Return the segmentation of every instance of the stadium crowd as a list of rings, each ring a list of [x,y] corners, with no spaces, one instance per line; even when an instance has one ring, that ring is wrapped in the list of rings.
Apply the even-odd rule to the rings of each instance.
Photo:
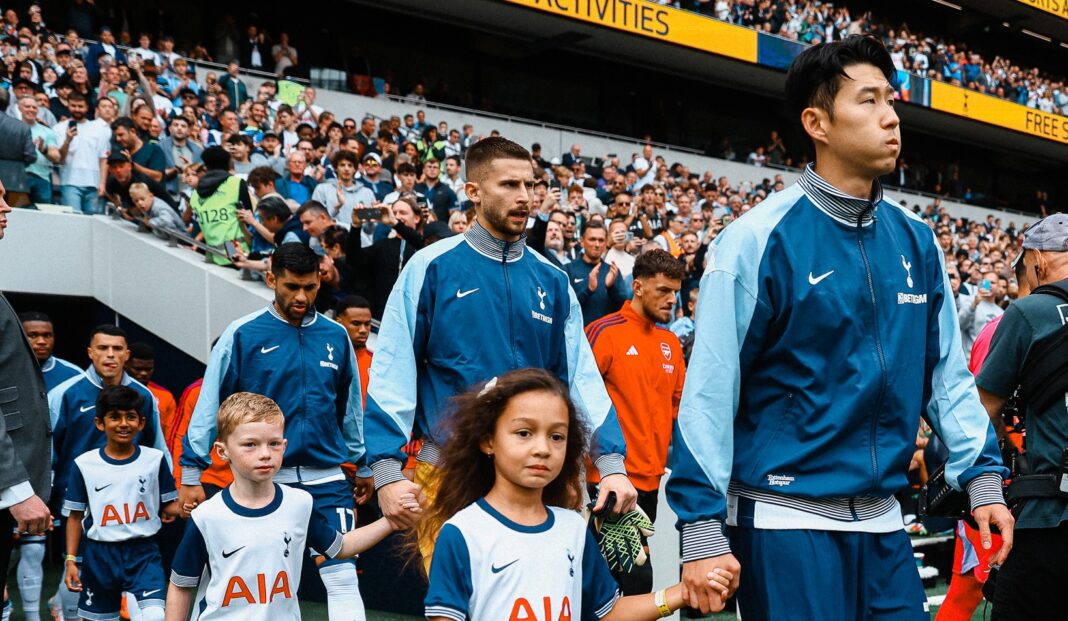
[[[1035,67],[1023,67],[1000,55],[991,59],[971,50],[966,42],[955,40],[949,35],[920,31],[906,24],[890,25],[869,10],[855,17],[848,7],[817,0],[793,0],[785,2],[772,2],[765,0],[661,0],[661,4],[672,4],[726,21],[808,44],[841,40],[852,34],[869,33],[878,36],[890,51],[897,70],[964,87],[1044,111],[1068,115],[1068,92],[1063,75],[1052,74]]]
[[[315,88],[305,87],[288,103],[275,80],[254,83],[239,71],[244,66],[267,68],[268,47],[254,26],[225,73],[197,75],[169,40],[142,35],[137,48],[123,47],[107,27],[99,31],[100,42],[85,46],[74,31],[52,39],[36,6],[25,26],[5,15],[7,36],[0,44],[11,79],[9,89],[0,89],[0,137],[0,178],[13,205],[62,203],[86,214],[101,214],[110,203],[121,216],[162,236],[177,232],[206,244],[220,269],[244,268],[259,274],[278,291],[279,268],[271,261],[278,252],[290,267],[313,255],[322,287],[308,303],[339,321],[347,331],[361,387],[366,391],[373,353],[366,347],[373,320],[382,320],[400,274],[419,250],[464,233],[474,240],[483,232],[465,188],[470,149],[498,132],[438,122],[420,108],[385,119],[317,105]],[[590,156],[578,143],[562,154],[549,154],[533,143],[530,150],[534,179],[524,231],[525,245],[564,271],[579,303],[598,369],[620,414],[624,433],[650,448],[629,453],[627,466],[639,504],[652,519],[684,370],[682,362],[669,380],[637,395],[631,373],[612,366],[606,343],[661,328],[677,334],[680,346],[662,354],[688,360],[693,344],[698,289],[709,247],[727,226],[785,187],[781,174],[739,181],[669,161],[648,144],[633,153]],[[175,499],[167,485],[225,488],[228,472],[205,445],[197,486],[178,467],[185,434],[202,432],[191,422],[203,386],[220,392],[210,397],[219,406],[225,360],[214,356],[206,379],[186,388],[180,399],[152,381],[154,352],[142,344],[128,344],[121,330],[100,327],[90,336],[90,368],[79,385],[79,370],[51,356],[53,342],[43,335],[34,350],[49,383],[52,418],[63,423],[100,394],[100,384],[135,385],[141,395],[111,395],[120,410],[136,403],[149,426],[140,443],[158,448],[177,469],[159,477],[164,505]],[[927,205],[904,205],[930,225],[944,253],[967,353],[986,325],[1019,296],[1019,273],[1012,268],[1021,250],[1022,228],[991,216],[983,222],[954,217],[935,198]],[[857,28],[845,9],[805,4],[792,9],[776,30],[768,4],[715,3],[716,16],[795,35],[807,42],[836,38]],[[40,603],[40,554],[24,544],[19,583],[27,613]],[[73,429],[70,446],[56,445],[63,476],[57,471],[57,488],[66,486],[79,453],[89,446]],[[633,297],[660,275],[679,282],[652,302]],[[20,319],[27,334],[51,334],[51,319],[31,312]],[[889,33],[895,61],[915,42],[915,36]],[[759,146],[747,159],[758,165],[778,151],[774,135],[767,149]],[[620,579],[625,593],[649,593],[651,573],[632,584]],[[359,495],[370,496],[366,472],[347,472]],[[56,597],[54,608],[68,619],[78,612],[68,597]],[[655,427],[634,424],[637,410],[656,413]],[[85,510],[85,501],[76,499],[66,510]],[[1014,76],[1005,83],[1017,89],[1025,79]],[[233,331],[221,351],[236,347]],[[834,22],[833,35],[818,33]]]

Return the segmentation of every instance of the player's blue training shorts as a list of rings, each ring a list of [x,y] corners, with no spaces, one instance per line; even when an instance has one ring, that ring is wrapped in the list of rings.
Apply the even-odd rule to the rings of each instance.
[[[729,534],[733,552],[743,568],[737,599],[740,613],[746,621],[790,620],[851,621],[930,621],[926,597],[907,535],[903,530],[887,533],[863,533],[809,530],[772,530],[747,527],[729,527]]]
[[[123,592],[130,592],[138,600],[140,607],[163,607],[167,587],[158,546],[154,540],[145,538],[118,542],[101,542],[84,539],[81,547],[83,559],[79,569],[82,588],[79,599],[79,616],[91,621],[106,621],[118,618]]]
[[[292,483],[286,485],[309,492],[313,499],[313,509],[323,516],[331,527],[344,534],[355,527],[355,515],[353,510],[354,502],[351,488],[346,480],[339,480],[320,484]],[[356,565],[356,558],[339,560],[335,559],[327,559],[320,567],[344,564]],[[309,555],[314,556],[319,555],[309,548]]]

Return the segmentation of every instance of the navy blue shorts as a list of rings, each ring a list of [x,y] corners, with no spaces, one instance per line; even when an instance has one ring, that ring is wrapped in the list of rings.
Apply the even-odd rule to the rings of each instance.
[[[336,530],[344,534],[355,527],[355,515],[353,510],[354,502],[351,488],[346,480],[341,480],[319,484],[292,483],[287,486],[307,491],[313,497],[313,509],[326,519],[327,523]],[[353,558],[344,560],[328,559],[319,567],[347,564],[355,566],[357,560]],[[309,555],[313,557],[320,555],[309,548]]]
[[[807,530],[772,530],[743,527],[730,527],[729,532],[733,552],[743,568],[737,596],[739,611],[745,621],[784,620],[857,621],[930,621],[926,596],[917,569],[907,534],[902,530],[889,533],[861,533]]]
[[[123,542],[101,542],[84,539],[81,547],[83,559],[79,568],[82,587],[79,599],[79,613],[82,618],[92,621],[105,621],[118,618],[123,592],[130,592],[138,601],[140,607],[164,607],[167,585],[157,544],[154,540],[142,538]]]

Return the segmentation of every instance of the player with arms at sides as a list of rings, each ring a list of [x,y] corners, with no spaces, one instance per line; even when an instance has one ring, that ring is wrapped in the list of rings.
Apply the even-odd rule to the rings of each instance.
[[[564,619],[651,620],[668,616],[683,605],[681,584],[643,595],[620,597],[619,589],[581,514],[576,511],[581,503],[581,473],[588,433],[565,386],[550,372],[540,369],[521,369],[490,380],[479,392],[471,391],[456,398],[450,436],[440,455],[440,479],[436,500],[421,523],[417,537],[437,536],[424,612],[429,621],[455,621],[493,619]],[[725,596],[732,574],[719,568],[707,575],[708,587]]]
[[[204,590],[204,607],[198,619],[256,620],[301,619],[297,594],[306,545],[330,559],[349,559],[373,546],[392,532],[394,527],[384,518],[341,535],[313,506],[313,497],[304,489],[274,483],[274,475],[279,471],[286,448],[283,412],[273,400],[262,396],[240,391],[228,397],[218,409],[216,451],[230,466],[234,479],[231,485],[194,509],[174,562],[167,599],[166,620],[188,621],[194,596],[206,567],[210,576]],[[418,513],[420,508],[414,495],[403,499],[406,509]]]
[[[103,388],[96,402],[95,425],[106,436],[106,446],[83,453],[74,460],[63,508],[68,517],[66,524],[66,586],[72,592],[80,593],[78,611],[82,619],[118,619],[124,591],[131,593],[137,601],[143,621],[158,621],[164,618],[163,601],[166,585],[159,548],[154,537],[164,522],[170,522],[179,516],[175,483],[163,452],[155,448],[138,446],[135,439],[147,422],[143,412],[144,396],[129,386],[114,385]],[[84,554],[79,568],[77,555],[80,545]]]

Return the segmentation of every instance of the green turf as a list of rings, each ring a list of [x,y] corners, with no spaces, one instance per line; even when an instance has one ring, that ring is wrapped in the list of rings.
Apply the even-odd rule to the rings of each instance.
[[[45,571],[41,620],[51,619],[47,611],[46,600],[54,592],[59,579],[59,566],[46,565]],[[302,618],[308,621],[327,621],[328,617],[325,604],[314,602],[306,601],[301,603]],[[415,621],[421,618],[407,615],[376,611],[367,611],[367,621]],[[15,582],[14,570],[11,571],[8,583],[15,606],[15,610],[12,621],[24,621],[18,596],[17,589],[10,588]],[[984,621],[984,611],[989,612],[985,604],[981,604],[973,616],[971,621]],[[735,618],[733,614],[718,614],[706,618],[706,620],[723,621]],[[947,586],[942,582],[937,588],[927,590],[928,595],[941,594],[945,592]],[[932,609],[933,620],[937,609]]]

